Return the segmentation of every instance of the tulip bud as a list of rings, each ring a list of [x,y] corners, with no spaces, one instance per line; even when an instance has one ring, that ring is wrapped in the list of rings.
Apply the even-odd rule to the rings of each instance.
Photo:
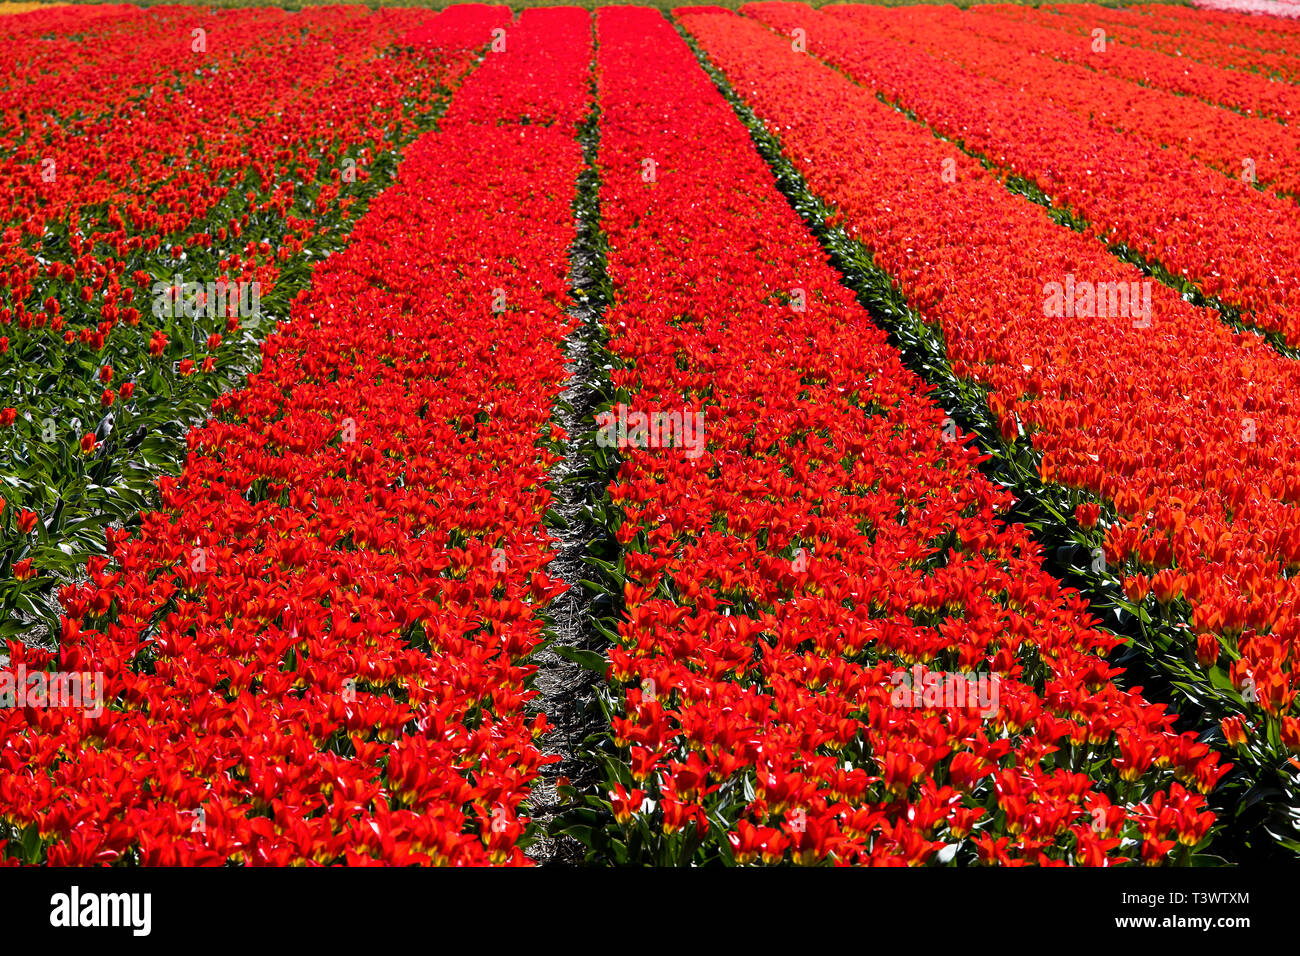
[[[1198,661],[1202,667],[1208,669],[1216,664],[1221,650],[1216,636],[1207,633],[1203,633],[1197,636],[1197,647],[1196,652]]]
[[[1163,569],[1152,577],[1150,584],[1151,592],[1162,607],[1167,606],[1182,594],[1184,587],[1184,578],[1171,569]]]
[[[1228,745],[1235,747],[1244,744],[1248,740],[1249,732],[1240,716],[1221,719],[1221,728]]]
[[[1151,589],[1150,581],[1144,574],[1139,574],[1124,580],[1123,589],[1127,598],[1133,603],[1138,604],[1145,600]]]
[[[1281,721],[1280,738],[1283,745],[1292,753],[1300,753],[1300,719],[1293,717],[1283,717]]]

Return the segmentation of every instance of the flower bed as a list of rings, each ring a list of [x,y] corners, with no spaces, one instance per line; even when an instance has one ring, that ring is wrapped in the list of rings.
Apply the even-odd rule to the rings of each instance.
[[[102,548],[105,527],[138,524],[137,513],[154,506],[152,482],[184,461],[184,434],[222,391],[239,383],[256,360],[257,347],[309,276],[312,262],[337,247],[381,178],[391,174],[398,151],[419,133],[472,64],[501,13],[473,7],[450,14],[449,45],[414,50],[394,44],[430,15],[416,11],[240,11],[204,18],[206,53],[191,50],[190,13],[141,14],[109,25],[131,24],[149,55],[130,59],[128,70],[101,56],[120,36],[68,43],[92,61],[82,69],[67,62],[69,98],[88,119],[20,123],[0,174],[0,453],[7,461],[0,485],[0,638],[58,631],[55,585]],[[44,84],[11,86],[14,113],[35,117],[49,100]],[[473,41],[463,44],[465,18],[479,21]],[[144,100],[132,93],[140,85],[158,87]]]
[[[1085,604],[1045,573],[1024,529],[997,520],[1011,499],[979,474],[979,460],[848,291],[779,191],[741,123],[665,20],[652,11],[608,8],[598,12],[601,204],[615,304],[606,314],[617,402],[650,421],[693,421],[698,427],[656,442],[653,428],[620,444],[621,466],[608,495],[619,513],[620,559],[607,571],[623,607],[608,658],[610,728],[599,755],[607,772],[606,791],[567,816],[565,826],[610,862],[898,864],[961,861],[1106,864],[1132,858],[1157,863],[1201,845],[1212,822],[1202,797],[1224,772],[1206,746],[1170,732],[1171,716],[1134,693],[1119,692],[1102,657],[1115,639],[1095,629]]]
[[[146,515],[138,536],[110,533],[110,556],[90,559],[86,584],[65,589],[61,644],[56,652],[9,643],[9,668],[100,675],[102,708],[33,706],[0,712],[0,815],[11,830],[5,851],[14,858],[58,864],[523,863],[520,809],[543,758],[534,740],[548,725],[528,713],[531,652],[542,643],[542,609],[559,588],[543,571],[553,552],[541,521],[550,501],[545,472],[555,460],[550,408],[564,376],[560,344],[567,330],[567,254],[574,235],[571,208],[581,156],[574,129],[585,107],[591,46],[586,12],[529,10],[508,31],[508,50],[490,56],[460,90],[439,128],[406,151],[396,184],[373,202],[343,251],[319,264],[284,324],[264,343],[262,370],[214,405],[218,417],[189,434],[190,455],[179,478],[161,481],[164,510]]]
[[[835,214],[929,325],[942,332],[952,373],[981,387],[984,408],[1001,429],[990,436],[1000,457],[1045,483],[1080,549],[1092,553],[1092,573],[1140,623],[1149,654],[1208,719],[1245,717],[1247,732],[1230,740],[1257,780],[1290,794],[1280,805],[1299,805],[1288,760],[1300,744],[1291,662],[1300,631],[1295,615],[1298,501],[1286,470],[1295,459],[1300,425],[1291,419],[1300,369],[1254,336],[1235,334],[1161,285],[1153,288],[1151,328],[1117,316],[1068,321],[1044,308],[1047,283],[1072,275],[1098,282],[1141,282],[1141,273],[1107,256],[1101,245],[1051,222],[1039,208],[1012,196],[977,163],[757,23],[727,13],[682,11],[678,14],[756,112],[774,130],[811,189],[835,205]]]

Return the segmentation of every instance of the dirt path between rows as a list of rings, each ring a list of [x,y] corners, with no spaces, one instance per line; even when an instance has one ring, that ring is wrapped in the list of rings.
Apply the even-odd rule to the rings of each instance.
[[[555,420],[565,430],[564,456],[552,472],[553,512],[560,517],[551,533],[557,538],[558,554],[546,570],[549,577],[563,580],[569,587],[548,609],[556,646],[587,650],[599,648],[604,642],[592,624],[591,596],[580,580],[591,575],[584,561],[598,532],[587,506],[593,495],[600,493],[587,469],[584,447],[594,442],[596,408],[600,400],[599,383],[607,371],[596,367],[596,346],[601,334],[604,306],[602,291],[605,273],[597,239],[600,221],[595,160],[598,138],[598,117],[594,106],[579,135],[586,165],[579,177],[575,214],[577,236],[570,254],[570,285],[576,303],[569,312],[579,322],[565,342],[567,380],[556,406]],[[561,756],[561,760],[546,767],[534,786],[529,805],[539,835],[526,854],[541,864],[577,865],[583,862],[585,847],[569,836],[554,837],[545,831],[564,806],[556,785],[565,779],[581,792],[593,786],[599,775],[596,767],[581,757],[582,742],[600,726],[602,720],[593,687],[596,675],[548,648],[533,659],[539,669],[534,683],[540,694],[534,703],[554,727],[542,742],[543,754]]]

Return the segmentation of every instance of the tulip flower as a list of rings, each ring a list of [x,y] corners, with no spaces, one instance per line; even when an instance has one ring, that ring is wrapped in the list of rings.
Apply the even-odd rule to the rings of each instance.
[[[1221,729],[1227,744],[1232,747],[1238,747],[1246,743],[1250,735],[1247,727],[1241,717],[1228,717],[1221,720]]]

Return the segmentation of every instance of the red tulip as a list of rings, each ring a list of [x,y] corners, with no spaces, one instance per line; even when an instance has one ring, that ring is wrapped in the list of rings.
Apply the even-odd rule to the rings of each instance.
[[[1076,507],[1075,515],[1077,521],[1082,528],[1090,529],[1096,526],[1099,520],[1100,514],[1100,506],[1094,502],[1085,502]]]
[[[1228,745],[1235,747],[1243,744],[1249,739],[1249,732],[1241,717],[1229,717],[1221,720],[1221,730]]]

